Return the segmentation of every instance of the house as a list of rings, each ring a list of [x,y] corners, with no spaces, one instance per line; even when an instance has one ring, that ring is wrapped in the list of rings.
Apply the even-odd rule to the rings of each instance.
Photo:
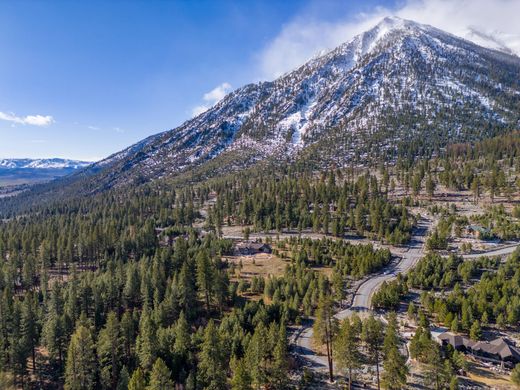
[[[163,247],[168,247],[174,245],[177,240],[181,238],[187,240],[189,237],[188,233],[183,233],[180,231],[170,228],[155,228],[156,237],[157,237],[159,245]]]
[[[482,240],[491,238],[492,236],[491,230],[487,228],[477,225],[467,225],[465,229],[465,235],[471,237]]]
[[[455,349],[462,352],[465,352],[469,351],[475,342],[463,336],[455,334],[451,332],[444,332],[437,336],[437,338],[441,345],[445,346],[450,345]]]
[[[268,244],[255,242],[250,242],[246,241],[248,242],[241,242],[236,245],[236,251],[241,255],[252,255],[260,253],[271,253],[271,248]]]
[[[520,351],[509,340],[502,338],[498,338],[489,342],[478,342],[473,345],[471,349],[473,355],[488,361],[504,363],[509,366],[513,366],[520,363]]]
[[[520,351],[510,340],[501,337],[488,342],[489,341],[480,341],[476,342],[466,337],[449,332],[445,332],[436,336],[437,341],[444,346],[450,345],[455,349],[462,352],[468,353],[479,359],[512,367],[520,362]]]

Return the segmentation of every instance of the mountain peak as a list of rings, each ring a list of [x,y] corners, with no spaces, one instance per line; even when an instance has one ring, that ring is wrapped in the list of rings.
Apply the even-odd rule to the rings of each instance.
[[[395,16],[387,16],[372,28],[355,36],[351,39],[332,51],[332,56],[339,52],[348,55],[349,52],[353,52],[352,63],[354,63],[363,56],[369,53],[377,47],[379,43],[384,41],[389,36],[393,34],[402,33],[403,35],[416,34],[421,31],[425,32],[429,30],[427,27],[416,22]]]
[[[383,18],[380,22],[371,29],[364,33],[365,34],[375,30],[379,32],[379,36],[381,37],[389,33],[396,31],[406,31],[427,30],[427,26],[411,20],[405,19],[395,16],[388,16]]]
[[[410,23],[416,24],[416,23],[399,17],[397,16],[385,16],[376,26],[388,28],[401,28],[406,24],[412,24]]]
[[[195,171],[199,166],[203,175],[213,175],[239,169],[267,159],[297,159],[311,156],[324,164],[326,160],[340,167],[355,161],[362,163],[380,158],[392,159],[436,153],[450,142],[480,139],[518,125],[520,110],[516,104],[520,95],[520,87],[517,82],[520,71],[520,60],[516,57],[499,54],[433,27],[397,17],[391,16],[383,19],[372,28],[324,55],[314,59],[273,81],[247,85],[232,92],[210,109],[175,129],[150,137],[86,169],[94,175],[96,186],[102,185],[107,187]]]

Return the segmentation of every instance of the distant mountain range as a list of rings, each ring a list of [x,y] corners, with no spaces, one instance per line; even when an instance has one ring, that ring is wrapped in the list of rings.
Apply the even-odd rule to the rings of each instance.
[[[55,158],[49,159],[0,159],[0,186],[30,184],[48,181],[60,177],[70,174],[79,169],[86,167],[92,163],[83,161]]]
[[[478,140],[520,128],[520,58],[500,50],[486,48],[433,27],[402,19],[391,17],[333,50],[272,81],[249,84],[230,93],[210,109],[176,128],[150,137],[82,170],[68,178],[64,186],[72,183],[75,190],[82,188],[89,192],[185,174],[200,179],[242,169],[262,161],[271,161],[287,163],[301,161],[316,168],[408,159],[440,153],[449,143]],[[486,45],[499,46],[495,39],[472,30]]]
[[[50,158],[48,159],[0,159],[0,168],[11,169],[77,169],[85,167],[93,163],[90,162],[57,158]]]

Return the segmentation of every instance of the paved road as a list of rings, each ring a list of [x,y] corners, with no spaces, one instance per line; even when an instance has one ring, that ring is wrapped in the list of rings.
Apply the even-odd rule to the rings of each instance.
[[[462,256],[465,259],[471,259],[480,257],[485,256],[493,257],[494,256],[506,256],[514,252],[520,245],[517,242],[516,244],[512,244],[501,248],[489,250],[481,253],[466,254]]]
[[[423,255],[425,238],[428,231],[432,224],[432,220],[422,219],[419,222],[408,245],[408,250],[400,254],[401,260],[396,264],[389,267],[381,274],[377,274],[370,278],[360,285],[353,299],[351,307],[336,314],[336,318],[340,319],[347,317],[350,313],[355,311],[360,312],[370,310],[371,306],[370,302],[372,294],[379,289],[383,282],[391,280],[396,278],[397,274],[401,273],[403,274],[412,269]]]
[[[384,281],[388,281],[394,279],[400,273],[404,274],[413,268],[424,254],[424,244],[428,231],[433,225],[433,221],[429,219],[421,219],[419,222],[406,251],[396,254],[402,258],[398,263],[390,266],[382,273],[374,275],[369,278],[359,285],[351,304],[348,308],[337,313],[334,318],[341,320],[349,316],[354,312],[360,313],[369,312],[371,309],[371,298],[374,292],[377,291]],[[301,325],[303,325],[301,332],[295,338],[295,350],[306,362],[310,367],[316,370],[327,370],[327,360],[325,355],[317,355],[313,350],[312,335],[313,337],[312,320],[308,320]],[[467,259],[476,258],[483,256],[505,256],[513,252],[520,244],[513,244],[506,247],[495,249],[480,253],[464,255],[463,257]]]
[[[405,273],[415,266],[419,259],[422,257],[425,237],[429,229],[433,224],[432,220],[426,219],[421,219],[413,234],[412,238],[406,250],[395,255],[402,257],[399,262],[388,267],[383,273],[377,274],[369,278],[359,285],[350,307],[337,313],[335,316],[338,320],[342,320],[354,312],[368,312],[370,309],[370,300],[372,295],[381,285],[384,281],[388,281],[395,278],[398,273]],[[312,320],[308,320],[303,324],[303,329],[296,339],[295,352],[303,358],[310,367],[316,370],[323,370],[327,369],[327,361],[326,356],[318,355],[313,351],[312,344],[313,329],[312,328]]]

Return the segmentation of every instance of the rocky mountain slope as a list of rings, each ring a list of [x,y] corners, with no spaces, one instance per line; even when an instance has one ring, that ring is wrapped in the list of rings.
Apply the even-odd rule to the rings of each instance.
[[[518,127],[520,117],[520,59],[513,55],[485,48],[432,27],[397,18],[385,18],[375,27],[274,81],[247,85],[229,94],[212,108],[172,130],[152,136],[84,170],[78,177],[94,178],[90,188],[105,188],[165,177],[188,171],[211,175],[242,168],[267,159],[291,160],[306,159],[322,165],[344,165],[382,159],[391,159],[436,153],[450,142],[483,138]]]

